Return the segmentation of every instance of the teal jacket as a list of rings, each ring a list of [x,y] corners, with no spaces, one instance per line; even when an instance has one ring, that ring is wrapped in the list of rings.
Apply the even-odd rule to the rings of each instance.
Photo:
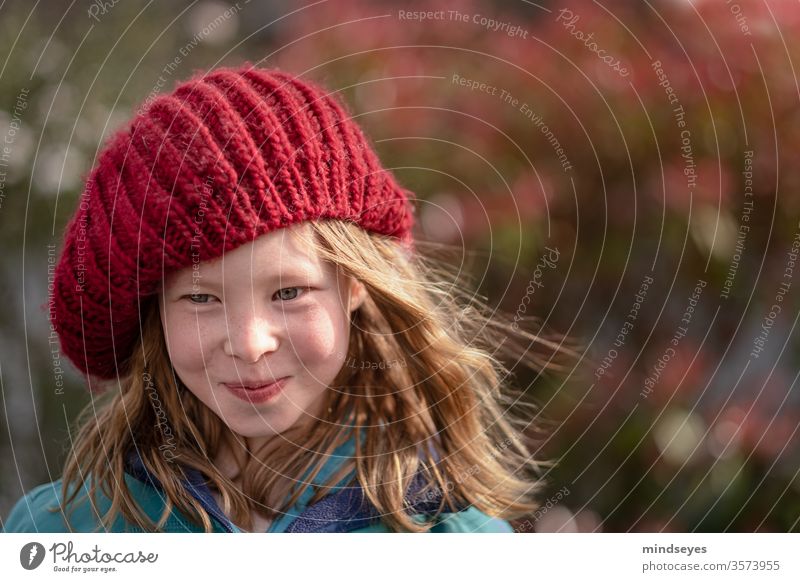
[[[317,487],[336,471],[343,459],[355,452],[352,440],[337,448],[292,508],[269,524],[268,533],[290,532],[377,533],[389,531],[373,508],[367,503],[360,486],[346,486],[349,476],[336,485],[330,493],[311,506],[309,502]],[[109,530],[103,529],[98,518],[110,507],[110,499],[98,492],[94,509],[88,495],[88,485],[83,485],[84,495],[79,495],[67,515],[60,511],[50,513],[49,508],[60,506],[63,481],[59,480],[35,488],[17,502],[3,525],[3,531],[48,533],[105,531],[114,532],[139,532],[143,531],[119,515]],[[124,478],[134,499],[151,520],[157,521],[162,514],[166,499],[155,479],[144,468],[139,457],[132,454]],[[501,533],[513,531],[508,522],[488,516],[474,507],[466,507],[457,512],[443,513],[437,517],[431,532],[486,532]],[[220,510],[200,473],[189,473],[189,479],[183,484],[188,492],[201,503],[211,517],[215,532],[241,532],[239,528]],[[414,479],[407,496],[410,506],[409,513],[418,521],[434,514],[440,498],[428,494],[416,499],[413,492],[422,486],[421,479]],[[163,528],[163,532],[202,532],[201,528],[191,522],[179,511],[173,509]]]

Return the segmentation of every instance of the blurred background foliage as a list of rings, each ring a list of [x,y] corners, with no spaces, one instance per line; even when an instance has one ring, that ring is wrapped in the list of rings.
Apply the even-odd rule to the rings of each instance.
[[[201,70],[246,60],[295,72],[338,91],[372,139],[386,165],[419,197],[419,236],[469,249],[465,261],[488,302],[510,313],[540,316],[547,327],[584,341],[587,360],[566,378],[542,382],[521,371],[516,379],[541,408],[539,421],[549,428],[537,454],[559,462],[547,475],[551,502],[519,527],[529,531],[798,531],[800,516],[797,362],[798,281],[788,269],[798,228],[800,174],[794,160],[800,139],[799,66],[800,4],[786,2],[687,0],[538,2],[453,0],[436,6],[420,2],[323,1],[310,4],[258,1],[118,2],[4,2],[0,8],[0,267],[3,280],[0,308],[0,390],[0,516],[26,489],[59,477],[70,435],[67,425],[89,400],[80,377],[64,362],[63,386],[53,359],[59,355],[46,320],[48,265],[100,145],[148,97]],[[400,11],[443,10],[441,18],[419,21]],[[781,283],[788,284],[775,318],[769,316]],[[758,357],[753,355],[758,337],[766,337]],[[681,321],[690,305],[694,309],[688,326]],[[541,263],[555,249],[558,262]],[[616,70],[600,57],[620,62]]]

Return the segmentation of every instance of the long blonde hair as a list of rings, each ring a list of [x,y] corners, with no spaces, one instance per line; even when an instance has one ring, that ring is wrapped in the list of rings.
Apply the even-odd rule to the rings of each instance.
[[[534,458],[528,440],[534,426],[531,400],[510,383],[511,373],[504,360],[540,373],[565,371],[580,355],[556,333],[545,337],[536,318],[528,317],[512,326],[508,315],[496,312],[464,289],[455,269],[433,255],[446,247],[420,241],[412,254],[391,238],[370,233],[347,221],[311,221],[312,229],[297,232],[325,259],[364,285],[369,295],[352,317],[348,362],[327,391],[327,413],[312,426],[294,427],[272,439],[260,450],[251,451],[240,468],[241,484],[237,485],[211,462],[221,447],[232,442],[248,447],[247,439],[234,434],[176,378],[169,359],[156,300],[143,302],[141,346],[125,364],[126,373],[109,393],[87,406],[77,422],[80,427],[63,474],[64,509],[78,496],[84,476],[91,477],[89,493],[93,500],[99,489],[112,502],[100,525],[108,529],[119,514],[146,532],[160,530],[174,508],[207,531],[213,530],[210,516],[181,484],[186,468],[198,469],[220,493],[223,511],[238,525],[250,529],[252,511],[271,520],[295,504],[332,451],[357,433],[355,455],[313,495],[310,504],[323,497],[331,487],[352,471],[368,499],[392,531],[426,531],[433,520],[422,523],[412,519],[403,501],[412,478],[420,470],[427,480],[426,489],[441,493],[441,512],[469,504],[491,516],[509,519],[524,517],[537,509],[544,461]],[[133,447],[166,492],[166,506],[158,522],[150,519],[134,500],[123,479],[127,456]],[[306,476],[296,488],[286,484]],[[283,499],[271,508],[268,499]]]

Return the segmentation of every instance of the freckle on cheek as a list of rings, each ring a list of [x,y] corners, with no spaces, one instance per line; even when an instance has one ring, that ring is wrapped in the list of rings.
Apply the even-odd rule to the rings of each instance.
[[[302,350],[327,351],[332,348],[336,341],[336,329],[328,322],[322,322],[316,321],[305,326],[301,333],[296,336],[293,340],[295,347],[298,351]]]

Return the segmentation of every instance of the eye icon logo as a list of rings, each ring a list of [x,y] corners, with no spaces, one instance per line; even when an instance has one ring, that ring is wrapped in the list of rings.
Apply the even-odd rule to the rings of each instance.
[[[45,557],[45,549],[42,544],[35,542],[30,542],[23,546],[20,552],[20,562],[23,568],[27,570],[32,570],[41,565]]]

